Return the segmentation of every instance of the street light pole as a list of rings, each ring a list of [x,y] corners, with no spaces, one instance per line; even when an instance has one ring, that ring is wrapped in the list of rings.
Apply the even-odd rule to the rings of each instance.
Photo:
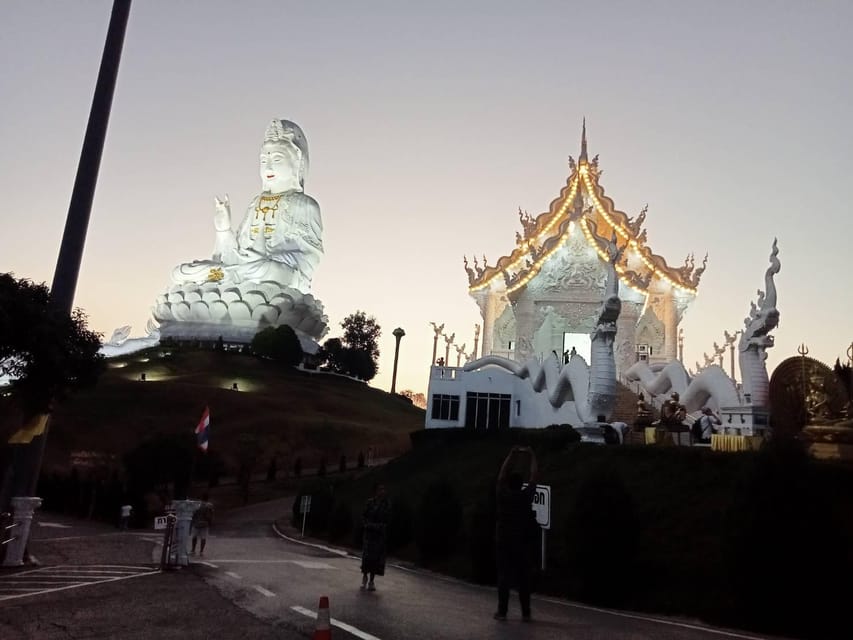
[[[394,360],[392,377],[391,394],[395,394],[398,362],[399,350],[401,338],[405,335],[405,331],[401,328],[397,327],[392,333],[396,339]]]

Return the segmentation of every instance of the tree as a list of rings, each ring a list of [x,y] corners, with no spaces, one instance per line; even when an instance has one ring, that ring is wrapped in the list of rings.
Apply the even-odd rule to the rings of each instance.
[[[349,315],[340,323],[344,331],[343,341],[347,347],[357,350],[367,352],[374,361],[378,359],[380,352],[378,346],[378,339],[381,335],[381,328],[377,323],[374,317],[369,317],[361,310]]]
[[[87,317],[81,309],[75,309],[70,316],[52,307],[49,290],[45,284],[35,284],[25,279],[17,279],[9,273],[0,275],[0,374],[11,377],[14,398],[26,419],[40,413],[48,413],[54,400],[62,399],[69,392],[95,384],[104,367],[104,358],[99,352],[101,345],[101,335],[87,329]]]
[[[255,335],[251,343],[252,350],[255,354],[289,366],[297,366],[302,361],[303,355],[301,344],[293,329],[287,325],[280,325],[276,327],[267,327]]]

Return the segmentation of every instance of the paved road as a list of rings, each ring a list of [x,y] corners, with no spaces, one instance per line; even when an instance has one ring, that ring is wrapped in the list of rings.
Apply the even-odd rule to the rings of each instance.
[[[469,640],[479,638],[542,640],[604,639],[613,640],[690,640],[755,639],[763,636],[711,628],[688,622],[599,609],[552,598],[534,597],[532,623],[521,622],[516,600],[511,602],[509,621],[499,622],[491,619],[497,602],[494,590],[399,566],[390,566],[383,578],[377,578],[377,592],[361,591],[358,559],[325,548],[308,546],[279,537],[272,529],[271,522],[291,509],[288,501],[274,501],[234,511],[216,524],[205,557],[193,557],[193,569],[227,599],[265,621],[298,630],[310,638],[315,624],[314,616],[321,595],[329,598],[335,638],[360,638],[364,640]]]

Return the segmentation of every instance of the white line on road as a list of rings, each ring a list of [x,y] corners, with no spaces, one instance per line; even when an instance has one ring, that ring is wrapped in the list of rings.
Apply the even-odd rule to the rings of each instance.
[[[282,538],[288,541],[310,547],[316,548],[322,550],[344,557],[351,556],[350,552],[319,544],[308,542],[290,537],[281,532],[274,522],[272,526],[275,533]]]
[[[218,565],[214,564],[210,562],[203,561],[199,561],[199,562],[193,564],[201,564],[215,569],[219,568]]]
[[[60,587],[44,589],[34,592],[15,595],[0,595],[0,601],[24,597],[28,597],[37,595],[87,586],[109,582],[119,581],[149,575],[157,575],[159,571],[149,571],[133,575],[105,579],[97,582],[77,583]]]
[[[241,576],[238,574],[230,571],[226,571],[225,574],[234,579],[239,580],[241,579]]]
[[[334,618],[330,618],[331,625],[339,628],[350,633],[363,640],[381,640],[375,636]],[[290,607],[293,611],[314,619],[318,617],[318,613],[300,606],[296,605]]]
[[[693,624],[669,620],[648,616],[639,615],[606,609],[548,598],[539,597],[538,600],[567,607],[582,609],[632,619],[662,624],[677,627],[700,631],[713,634],[747,640],[763,640],[760,636],[750,635]]]
[[[255,585],[253,588],[257,591],[263,595],[267,597],[274,597],[275,595],[276,594],[258,585]]]

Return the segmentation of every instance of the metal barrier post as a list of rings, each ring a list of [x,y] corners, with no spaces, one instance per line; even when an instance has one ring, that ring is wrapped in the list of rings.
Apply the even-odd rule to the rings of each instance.
[[[42,505],[41,497],[15,497],[11,499],[12,511],[12,523],[5,526],[3,538],[3,546],[5,550],[3,561],[3,566],[20,566],[24,564],[24,555],[27,547],[34,511]]]
[[[166,517],[166,528],[164,532],[163,546],[161,556],[160,566],[162,570],[164,570],[171,567],[171,556],[174,539],[174,534],[176,519],[174,513],[169,512]]]

